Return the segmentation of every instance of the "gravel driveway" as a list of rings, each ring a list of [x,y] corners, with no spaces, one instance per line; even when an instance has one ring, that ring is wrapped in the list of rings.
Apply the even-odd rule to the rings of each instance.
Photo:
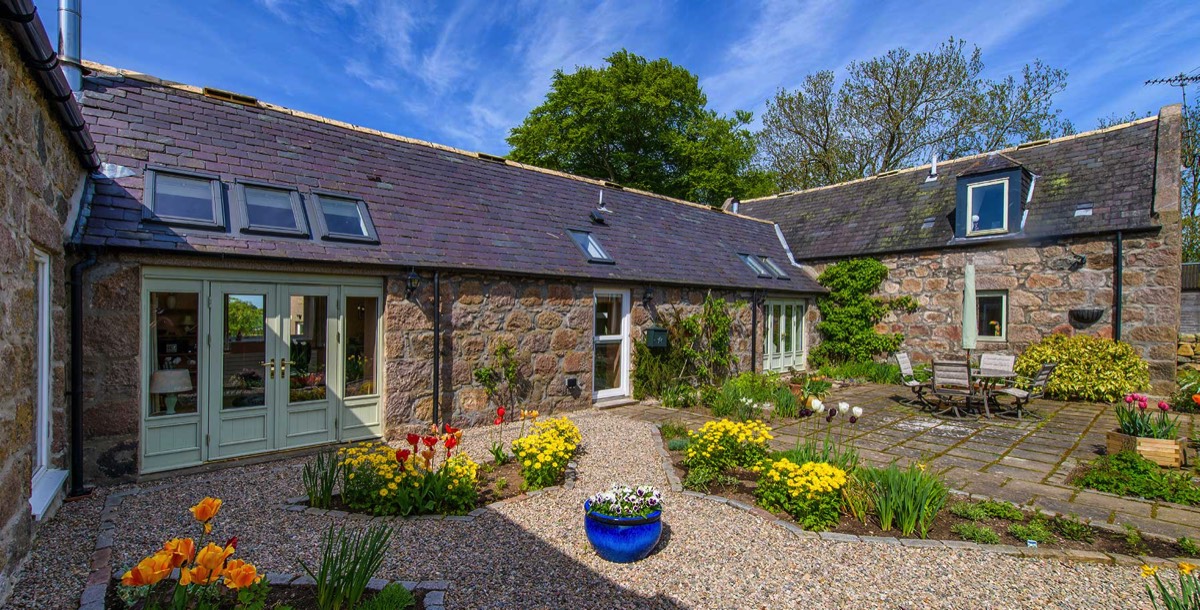
[[[665,486],[652,425],[601,412],[572,414],[582,431],[584,452],[578,457],[578,483],[573,491],[558,491],[501,507],[471,522],[399,521],[383,576],[399,580],[449,580],[448,608],[865,608],[1041,608],[1116,609],[1149,608],[1137,569],[1012,558],[989,553],[799,540],[783,529],[734,508],[669,492],[664,493],[666,534],[656,553],[633,565],[609,564],[592,553],[583,531],[581,504],[586,496],[615,482]],[[213,537],[239,536],[238,555],[268,571],[300,572],[300,559],[310,560],[330,519],[285,512],[276,505],[286,497],[299,495],[299,459],[230,469],[144,485],[150,490],[125,499],[119,518],[113,565],[125,567],[159,546],[166,537],[197,533],[186,509],[207,494],[225,500]],[[68,608],[82,586],[102,498],[67,505],[39,536],[31,562],[8,608]],[[482,460],[495,429],[467,434],[464,448]]]

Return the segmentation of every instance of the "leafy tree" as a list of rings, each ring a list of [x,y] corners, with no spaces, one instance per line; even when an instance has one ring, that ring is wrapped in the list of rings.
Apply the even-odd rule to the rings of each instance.
[[[663,58],[651,61],[623,49],[607,57],[605,68],[580,67],[571,75],[557,69],[545,101],[512,130],[507,140],[512,149],[508,156],[517,161],[609,181],[670,196],[717,205],[730,196],[746,197],[770,193],[773,183],[762,169],[752,167],[757,148],[752,133],[746,128],[752,120],[751,112],[738,110],[729,118],[707,108],[707,100],[695,75]]]
[[[849,63],[845,80],[838,87],[832,70],[824,70],[808,76],[796,91],[780,90],[768,104],[758,137],[768,168],[776,174],[781,189],[812,188],[925,162],[935,151],[945,159],[992,150],[1022,142],[1072,133],[1074,128],[1052,106],[1052,97],[1065,87],[1066,72],[1037,62],[1025,66],[1019,79],[1012,76],[996,81],[981,78],[983,64],[978,46],[969,51],[963,41],[952,38],[933,51],[916,54],[898,47],[870,60]]]
[[[1200,195],[1200,104],[1193,104],[1183,108],[1183,128],[1181,152],[1182,178],[1180,207],[1182,218],[1183,262],[1200,262]],[[1140,117],[1135,111],[1124,115],[1111,115],[1098,121],[1097,127],[1101,129],[1153,115],[1148,112]]]
[[[233,336],[250,337],[264,336],[264,313],[261,302],[255,303],[234,297],[229,297],[227,307],[227,319],[228,333]]]

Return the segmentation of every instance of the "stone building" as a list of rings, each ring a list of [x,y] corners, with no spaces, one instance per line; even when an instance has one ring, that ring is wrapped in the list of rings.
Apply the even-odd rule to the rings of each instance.
[[[104,168],[71,242],[94,264],[84,278],[83,354],[86,463],[90,480],[125,478],[228,458],[312,445],[398,434],[434,421],[470,422],[494,418],[473,373],[501,343],[515,346],[525,380],[522,405],[548,414],[630,396],[631,343],[673,311],[693,312],[708,294],[737,303],[734,341],[741,368],[804,365],[803,311],[819,288],[807,271],[793,264],[774,224],[703,206],[332,121],[223,91],[186,86],[104,66],[87,64],[81,101]]]
[[[69,352],[67,306],[67,265],[64,248],[64,226],[70,226],[77,214],[87,169],[98,166],[77,105],[30,2],[7,0],[0,3],[0,96],[0,359],[5,371],[0,377],[0,604],[9,595],[13,575],[21,566],[39,521],[52,513],[61,497],[67,475],[69,430],[66,409]]]
[[[976,265],[978,349],[1016,353],[1050,333],[1089,333],[1129,341],[1149,363],[1155,392],[1173,391],[1180,312],[1180,169],[1181,107],[1167,106],[1156,116],[1098,131],[1020,145],[1014,148],[874,176],[850,182],[743,202],[737,208],[739,212],[779,223],[795,258],[819,272],[835,261],[861,257],[879,258],[891,271],[881,293],[914,297],[920,305],[915,312],[892,314],[879,325],[879,331],[904,333],[904,348],[922,360],[961,356],[961,330],[965,264]]]

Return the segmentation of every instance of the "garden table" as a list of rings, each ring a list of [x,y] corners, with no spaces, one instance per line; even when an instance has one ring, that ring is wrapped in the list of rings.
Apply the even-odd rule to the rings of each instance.
[[[991,418],[990,405],[993,401],[993,392],[1003,385],[1005,386],[1017,378],[1017,374],[1013,371],[1009,370],[995,369],[972,369],[972,377],[981,382],[981,393],[983,397],[984,413],[984,417]]]

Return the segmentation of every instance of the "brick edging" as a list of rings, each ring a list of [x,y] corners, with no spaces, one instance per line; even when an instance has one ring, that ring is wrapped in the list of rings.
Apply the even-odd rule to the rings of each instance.
[[[285,511],[314,516],[321,516],[337,519],[346,519],[366,521],[377,523],[430,520],[442,521],[473,522],[477,518],[504,505],[518,503],[554,491],[574,490],[577,478],[577,463],[569,460],[564,471],[562,484],[527,492],[477,508],[464,515],[446,515],[440,514],[418,515],[409,517],[399,516],[377,516],[340,510],[322,509],[309,506],[309,496],[297,496],[289,498],[277,506]]]
[[[112,550],[116,525],[115,518],[125,498],[172,485],[166,484],[143,490],[137,487],[109,494],[106,498],[101,514],[94,551],[91,558],[89,576],[80,597],[79,610],[104,610],[109,587],[112,580],[121,576],[113,566]],[[427,591],[424,603],[426,610],[444,610],[445,598],[450,585],[444,580],[404,581],[373,578],[367,584],[368,589],[379,591],[393,582],[399,583],[410,591],[419,589]],[[274,573],[267,573],[262,576],[272,585],[299,585],[316,584],[308,575]],[[573,462],[567,466],[571,476],[569,483],[573,488],[575,471]],[[177,579],[177,570],[171,576]],[[490,507],[500,503],[493,503]]]
[[[1174,568],[1178,562],[1162,558],[1085,550],[1019,547],[1012,545],[989,545],[957,540],[913,539],[879,536],[864,536],[833,532],[810,532],[789,521],[778,518],[761,508],[721,496],[682,489],[669,456],[662,443],[661,424],[656,424],[655,428],[662,464],[672,490],[687,496],[726,505],[758,517],[784,529],[800,539],[821,540],[844,543],[861,543],[911,547],[980,551],[1017,557],[1104,564],[1120,566],[1136,566],[1147,565]],[[960,490],[951,489],[949,493],[975,500],[992,500],[1012,503],[978,494],[969,494]],[[1094,528],[1122,534],[1125,530],[1120,526],[1104,523],[1088,524]],[[1025,512],[1036,512],[1049,517],[1061,516],[1055,512],[1042,509],[1030,509],[1015,505]],[[1173,542],[1169,537],[1144,532],[1143,536]]]

